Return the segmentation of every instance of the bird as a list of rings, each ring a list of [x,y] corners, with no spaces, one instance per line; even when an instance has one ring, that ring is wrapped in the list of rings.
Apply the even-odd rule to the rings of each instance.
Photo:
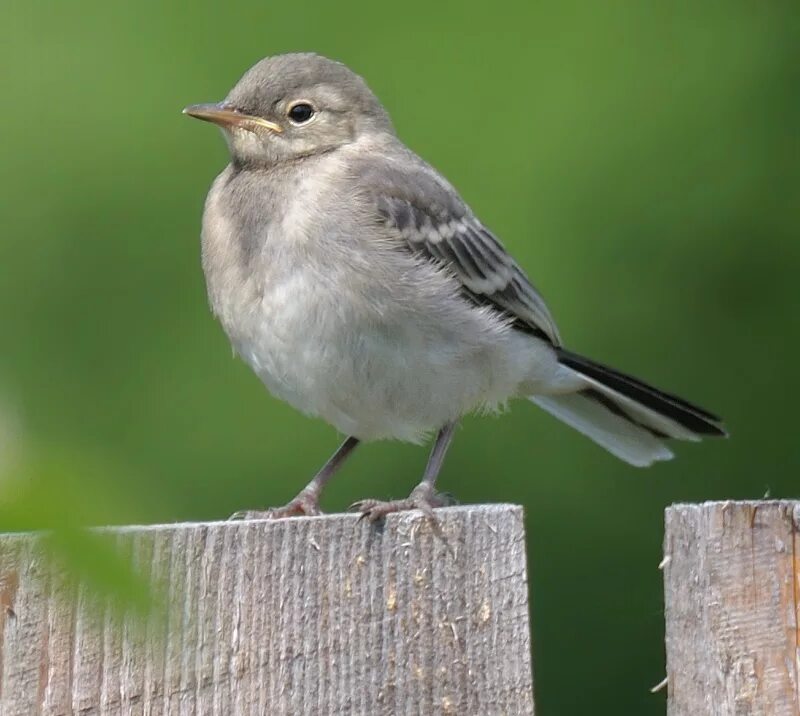
[[[227,143],[231,161],[213,182],[204,205],[201,234],[202,262],[210,305],[235,350],[272,394],[307,415],[320,417],[347,438],[304,488],[286,505],[265,511],[242,511],[238,517],[319,515],[321,491],[360,443],[389,439],[420,444],[433,437],[433,445],[421,480],[405,500],[362,499],[351,507],[372,522],[394,512],[416,509],[433,518],[434,509],[451,503],[434,485],[460,420],[469,413],[501,410],[511,399],[526,398],[632,466],[643,467],[674,457],[666,441],[728,435],[719,417],[697,405],[565,348],[545,300],[507,250],[446,179],[400,140],[386,110],[363,78],[343,64],[314,53],[292,53],[266,57],[247,70],[222,102],[187,106],[183,113],[219,126]]]

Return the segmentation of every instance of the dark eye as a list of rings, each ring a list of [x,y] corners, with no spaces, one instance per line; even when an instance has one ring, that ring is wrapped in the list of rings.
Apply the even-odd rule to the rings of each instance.
[[[314,116],[315,112],[314,108],[309,104],[305,102],[298,102],[290,107],[287,114],[291,121],[297,124],[301,124],[309,121]]]

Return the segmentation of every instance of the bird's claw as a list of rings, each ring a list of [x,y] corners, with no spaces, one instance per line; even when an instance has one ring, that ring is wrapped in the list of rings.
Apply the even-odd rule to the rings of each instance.
[[[234,513],[228,520],[273,519],[300,516],[317,516],[322,514],[319,505],[317,497],[302,492],[285,505],[265,510],[244,510]]]
[[[434,512],[435,508],[452,505],[454,501],[450,495],[438,493],[426,485],[419,485],[408,498],[401,500],[383,501],[372,499],[368,499],[357,501],[350,506],[349,511],[360,512],[359,521],[366,519],[371,523],[378,521],[389,514],[416,509],[422,511],[425,516],[433,522],[438,522]]]

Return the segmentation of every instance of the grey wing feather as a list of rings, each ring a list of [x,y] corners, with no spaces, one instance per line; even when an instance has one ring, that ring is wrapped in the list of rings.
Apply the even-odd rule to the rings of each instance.
[[[472,213],[453,188],[430,167],[409,152],[409,156],[401,159],[384,157],[382,162],[373,157],[362,179],[375,201],[380,221],[399,232],[409,249],[444,266],[462,283],[465,295],[479,305],[489,305],[512,318],[516,327],[543,337],[555,346],[561,345],[556,325],[543,299],[499,241]]]

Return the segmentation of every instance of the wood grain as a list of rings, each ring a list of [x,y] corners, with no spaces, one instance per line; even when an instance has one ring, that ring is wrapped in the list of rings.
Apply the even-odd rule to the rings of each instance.
[[[417,512],[392,515],[382,527],[360,523],[352,514],[296,519],[122,528],[105,531],[121,554],[129,555],[136,570],[158,583],[169,607],[164,614],[140,618],[124,613],[49,568],[39,535],[0,535],[0,713],[4,716],[60,715],[251,714],[458,714],[533,714],[533,705],[523,515],[519,506],[460,506],[439,511],[440,533]]]
[[[725,502],[673,506],[666,511],[665,558],[664,562],[669,716],[797,716],[800,712],[798,693],[798,598],[800,594],[800,540],[797,527],[800,503],[787,501],[765,501],[757,502]]]

